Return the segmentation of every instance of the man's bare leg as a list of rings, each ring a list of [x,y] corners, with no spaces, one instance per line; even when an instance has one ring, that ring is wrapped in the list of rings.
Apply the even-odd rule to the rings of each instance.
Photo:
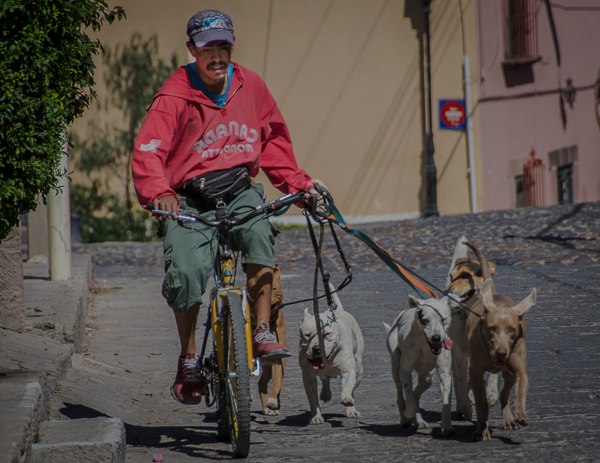
[[[196,324],[199,311],[199,306],[188,309],[185,313],[175,315],[176,321],[181,347],[180,356],[184,356],[187,354],[193,354],[197,353],[195,338]]]
[[[252,309],[256,316],[257,323],[257,327],[260,326],[262,320],[266,321],[268,326],[270,321],[270,306],[273,278],[273,270],[272,268],[256,264],[246,264],[246,269],[248,280],[248,287],[249,295],[253,303]]]
[[[196,324],[199,311],[199,306],[195,306],[183,313],[175,315],[181,348],[176,379],[171,389],[172,396],[181,403],[191,405],[199,403],[202,397],[202,392],[206,382],[199,365],[195,337]]]
[[[266,359],[286,358],[290,356],[288,349],[277,342],[276,337],[269,331],[271,306],[271,297],[273,277],[273,269],[269,267],[256,264],[246,264],[246,271],[248,278],[248,289],[250,298],[253,302],[253,310],[256,316],[257,324],[257,329],[253,343],[254,355]]]

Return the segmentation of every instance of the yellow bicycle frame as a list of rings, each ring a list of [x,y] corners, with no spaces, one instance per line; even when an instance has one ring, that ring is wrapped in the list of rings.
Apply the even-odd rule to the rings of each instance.
[[[233,279],[232,262],[232,258],[224,258],[222,262],[222,268],[223,282],[227,289],[221,290],[212,301],[211,311],[211,315],[214,332],[214,338],[217,350],[218,362],[219,368],[222,375],[227,375],[229,366],[225,363],[224,349],[222,333],[223,327],[223,322],[220,309],[221,305],[220,301],[227,296],[230,291],[242,297],[242,307],[244,312],[245,328],[245,333],[247,348],[249,370],[253,372],[253,359],[252,340],[250,310],[247,295],[245,290],[242,291],[231,287]]]

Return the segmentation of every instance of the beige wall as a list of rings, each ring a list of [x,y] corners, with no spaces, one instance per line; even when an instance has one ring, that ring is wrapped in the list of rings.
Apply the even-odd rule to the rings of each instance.
[[[140,31],[146,37],[158,33],[161,57],[167,58],[176,50],[182,64],[190,60],[185,45],[185,26],[190,16],[200,9],[217,8],[230,14],[234,23],[236,39],[234,60],[262,75],[275,98],[289,126],[299,165],[316,178],[322,179],[331,191],[341,212],[348,216],[418,213],[424,208],[422,152],[423,148],[422,77],[420,67],[420,39],[423,23],[421,0],[307,0],[303,1],[273,0],[165,1],[153,0],[131,0],[121,2],[129,19],[104,27],[99,36],[102,43],[109,46],[128,41],[134,31]],[[462,98],[462,68],[463,52],[459,0],[434,1],[432,5],[432,95],[435,159],[438,172],[438,207],[441,214],[465,213],[470,210],[465,133],[438,130],[438,98]],[[467,50],[475,67],[474,0],[464,0]],[[73,127],[83,134],[88,121],[98,115],[91,111]],[[99,59],[98,92],[103,93]],[[270,197],[277,194],[274,189],[268,189]]]

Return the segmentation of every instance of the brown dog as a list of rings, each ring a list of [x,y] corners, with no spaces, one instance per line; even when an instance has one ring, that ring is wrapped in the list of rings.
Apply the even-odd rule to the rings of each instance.
[[[278,415],[280,406],[280,393],[282,386],[285,368],[285,359],[280,360],[262,361],[261,366],[261,373],[258,382],[258,387],[264,415]],[[274,333],[279,343],[286,347],[285,322],[283,312],[280,310],[283,299],[283,289],[280,278],[281,272],[277,265],[274,268],[271,301],[270,332]],[[255,330],[256,320],[252,319],[252,330]],[[269,392],[269,382],[272,382],[271,387]]]
[[[504,382],[500,397],[500,402],[503,414],[504,429],[516,429],[520,427],[518,423],[527,424],[527,417],[525,409],[525,402],[528,389],[527,362],[525,341],[526,331],[525,314],[536,302],[536,289],[534,288],[528,297],[517,304],[509,298],[496,293],[485,258],[475,245],[465,242],[476,254],[480,263],[485,281],[480,291],[480,298],[472,307],[474,314],[470,314],[467,320],[466,329],[469,364],[469,378],[475,401],[477,420],[477,427],[472,440],[490,440],[490,434],[488,426],[489,406],[486,398],[484,372],[502,373]],[[511,411],[509,398],[511,389],[517,382],[514,417]]]
[[[468,311],[479,298],[479,293],[484,281],[482,269],[479,260],[468,258],[469,248],[463,243],[469,241],[463,234],[457,241],[446,281],[446,290],[459,297],[464,307],[452,308],[452,321],[449,331],[449,336],[454,342],[452,350],[452,372],[456,401],[456,413],[469,422],[472,418],[472,403],[469,394],[467,341],[465,331],[466,321],[470,312]],[[486,392],[488,403],[490,407],[497,403],[498,397],[498,375],[488,375]],[[496,263],[486,262],[490,276],[494,274]]]

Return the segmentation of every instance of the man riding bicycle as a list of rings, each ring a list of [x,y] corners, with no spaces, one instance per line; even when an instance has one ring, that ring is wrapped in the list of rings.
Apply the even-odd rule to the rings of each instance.
[[[231,61],[235,38],[231,18],[218,10],[203,10],[194,15],[187,24],[188,48],[195,61],[178,69],[166,82],[155,97],[136,139],[132,163],[133,179],[139,201],[143,206],[152,201],[155,208],[174,213],[180,206],[214,221],[217,206],[226,203],[229,211],[247,211],[265,202],[262,184],[250,182],[261,168],[275,187],[286,194],[307,190],[306,201],[310,204],[317,192],[309,175],[298,167],[285,121],[265,84],[257,74]],[[165,271],[162,293],[174,312],[181,346],[176,378],[171,390],[173,397],[182,404],[198,404],[205,384],[195,342],[195,331],[199,309],[211,275],[214,246],[211,230],[201,224],[182,226],[170,220],[163,223]],[[274,259],[274,230],[269,221],[257,218],[230,231],[231,248],[241,251],[243,267],[247,275],[248,289],[257,323],[253,341],[254,356],[272,359],[288,357],[290,353],[269,330]]]

